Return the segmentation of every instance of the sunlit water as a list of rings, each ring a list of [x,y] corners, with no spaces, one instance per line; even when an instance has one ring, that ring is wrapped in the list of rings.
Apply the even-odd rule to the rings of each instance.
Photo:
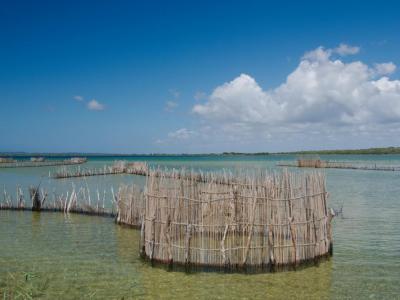
[[[257,275],[171,272],[161,268],[153,268],[139,258],[139,231],[115,225],[111,218],[107,218],[72,215],[66,216],[60,213],[41,213],[0,211],[0,294],[5,293],[24,298],[35,296],[48,299],[65,298],[119,298],[228,299],[301,298],[305,299],[344,298],[400,299],[400,172],[342,170],[330,169],[326,171],[331,207],[338,208],[343,204],[343,217],[334,219],[334,254],[331,260],[299,271]],[[109,197],[111,185],[116,189],[121,182],[144,185],[143,177],[122,175],[55,181],[47,177],[58,168],[44,168],[0,169],[0,184],[8,191],[15,191],[16,185],[21,185],[24,189],[31,184],[37,185],[39,181],[44,188],[62,193],[74,186],[88,186],[93,193],[96,189],[106,190]],[[182,167],[209,170],[244,168],[267,168],[275,171],[277,161],[295,159],[289,156],[247,157],[195,157],[153,158],[150,164],[170,167]],[[400,156],[329,156],[329,159],[370,163],[400,165]],[[88,162],[87,167],[101,167],[106,163],[110,164],[112,159],[99,158]]]

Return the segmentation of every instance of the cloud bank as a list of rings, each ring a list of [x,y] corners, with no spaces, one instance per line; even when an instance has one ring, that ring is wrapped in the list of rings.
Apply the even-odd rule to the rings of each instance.
[[[204,104],[196,104],[192,110],[203,122],[216,128],[236,128],[236,134],[244,133],[248,136],[270,136],[278,132],[295,133],[306,132],[311,126],[315,132],[333,135],[344,132],[355,131],[367,134],[380,132],[387,129],[394,130],[400,122],[400,80],[391,80],[388,76],[397,70],[395,64],[391,62],[377,64],[370,66],[360,61],[344,62],[341,57],[357,54],[361,48],[342,44],[336,48],[328,49],[321,47],[307,53],[302,57],[298,66],[281,85],[271,90],[264,90],[251,75],[242,74],[231,81],[216,87]]]

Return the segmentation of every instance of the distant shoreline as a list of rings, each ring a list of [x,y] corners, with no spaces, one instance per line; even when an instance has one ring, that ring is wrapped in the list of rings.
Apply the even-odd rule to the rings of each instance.
[[[75,152],[61,153],[44,153],[46,152],[39,153],[17,152],[4,152],[0,153],[0,157],[17,157],[21,158],[26,157],[40,156],[51,157],[124,157],[180,157],[184,156],[187,157],[210,156],[256,156],[279,155],[347,155],[352,154],[369,155],[367,154],[375,155],[400,154],[400,147],[388,147],[384,148],[373,148],[361,149],[315,150],[298,151],[288,152],[257,152],[253,153],[237,152],[207,153],[191,154],[187,153],[175,154],[158,153],[146,154],[136,154],[100,153],[79,153]]]
[[[297,155],[308,154],[320,155],[329,154],[371,154],[377,155],[388,154],[400,154],[400,147],[386,147],[384,148],[377,148],[355,149],[348,149],[326,150],[309,150],[305,151],[285,152],[279,152],[275,154],[299,154]]]

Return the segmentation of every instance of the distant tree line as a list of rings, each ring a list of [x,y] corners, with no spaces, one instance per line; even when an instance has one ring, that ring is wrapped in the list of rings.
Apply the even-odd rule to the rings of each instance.
[[[95,153],[55,153],[36,153],[14,152],[6,152],[0,153],[0,156],[5,157],[32,157],[36,156],[51,157],[77,157],[81,156],[88,157],[94,157],[98,156],[105,157],[151,157],[164,156],[168,157],[187,156],[191,157],[202,156],[235,156],[258,155],[262,156],[278,154],[294,154],[298,155],[305,154],[315,155],[332,154],[400,154],[400,147],[387,147],[385,148],[352,149],[332,150],[310,150],[304,151],[282,152],[233,152],[211,153],[200,153],[194,154],[184,153],[176,154],[162,153],[140,154],[127,154]]]
[[[282,152],[276,154],[315,154],[319,155],[328,154],[400,154],[400,147],[387,147],[385,148],[377,148],[359,149],[355,149],[333,150],[318,150],[289,152]]]

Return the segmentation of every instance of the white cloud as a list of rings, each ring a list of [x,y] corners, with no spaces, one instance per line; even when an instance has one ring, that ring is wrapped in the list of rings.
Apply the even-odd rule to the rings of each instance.
[[[79,101],[83,101],[84,99],[82,96],[78,95],[77,95],[73,97],[74,100]]]
[[[87,103],[87,107],[89,110],[100,111],[105,109],[105,106],[97,101],[96,99],[92,99],[91,101]]]
[[[215,119],[229,121],[236,121],[253,123],[258,122],[264,123],[265,122],[276,121],[275,118],[279,115],[278,111],[282,109],[279,104],[274,102],[269,94],[263,91],[253,78],[246,74],[242,74],[233,80],[218,87],[214,90],[206,104],[199,104],[194,106],[192,111],[208,119]],[[264,119],[267,115],[268,119]]]
[[[375,69],[378,75],[389,75],[393,73],[396,69],[396,65],[394,63],[390,62],[386,63],[375,64]]]
[[[193,107],[192,111],[201,118],[202,122],[211,125],[214,129],[228,132],[227,128],[235,128],[235,132],[229,132],[238,136],[254,137],[280,135],[291,135],[300,133],[315,134],[334,137],[338,135],[347,135],[353,132],[367,134],[377,134],[383,130],[395,127],[400,123],[400,81],[378,76],[391,73],[396,69],[393,63],[377,64],[373,68],[359,61],[346,63],[340,60],[331,58],[333,53],[344,55],[357,53],[360,49],[342,44],[338,48],[330,49],[318,48],[305,54],[296,69],[287,77],[286,81],[276,88],[271,90],[265,90],[261,88],[254,78],[246,74],[242,74],[233,80],[215,88],[205,104],[198,104]]]
[[[340,56],[354,55],[358,53],[360,50],[360,48],[356,46],[351,46],[342,43],[338,47],[331,49],[325,49],[325,48],[321,46],[311,51],[305,53],[302,59],[304,60],[313,61],[326,61],[330,59],[330,58],[333,54],[337,54]]]
[[[351,55],[357,54],[360,50],[360,48],[356,46],[350,46],[346,44],[341,43],[337,48],[333,49],[333,53],[334,52],[342,56]]]
[[[332,54],[332,49],[325,49],[325,48],[321,46],[309,52],[306,52],[302,58],[303,60],[314,61],[327,61],[330,57]]]
[[[175,131],[168,133],[168,138],[173,139],[180,140],[184,140],[188,139],[194,135],[196,133],[193,131],[189,130],[185,128],[182,128]]]
[[[178,103],[174,101],[167,101],[164,110],[165,108],[165,111],[169,112],[173,112],[178,105]]]

